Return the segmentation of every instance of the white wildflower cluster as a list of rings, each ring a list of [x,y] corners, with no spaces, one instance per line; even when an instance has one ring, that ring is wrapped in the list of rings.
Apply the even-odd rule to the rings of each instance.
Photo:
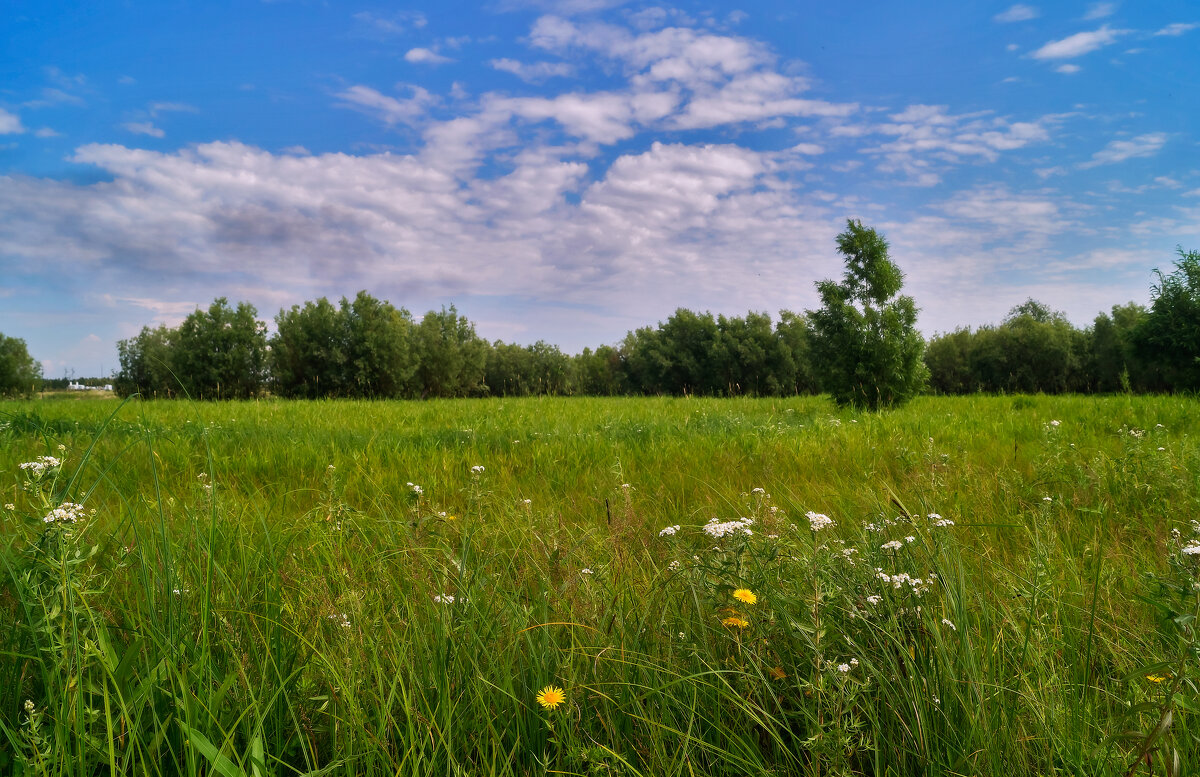
[[[621,483],[620,488],[624,490],[628,490],[632,488],[631,484],[627,483]]]
[[[954,631],[958,631],[956,625],[950,620],[946,618],[942,618],[941,623],[945,625]]]
[[[1197,544],[1193,544],[1182,548],[1182,553],[1186,555],[1196,555],[1200,556],[1200,542],[1196,541],[1192,541]]]
[[[433,596],[434,603],[451,605],[456,602],[456,596],[449,594],[438,594]]]
[[[407,486],[411,489],[412,493],[418,497],[424,494],[423,488],[419,485],[415,484],[412,482],[407,482]]]
[[[673,560],[668,566],[669,571],[678,571],[681,567],[681,563],[677,560]]]
[[[898,551],[903,547],[903,543],[897,540],[891,540],[881,545],[881,550],[889,550]]]
[[[335,625],[347,629],[351,628],[351,622],[346,613],[334,613],[325,617]]]
[[[853,669],[859,667],[859,662],[856,658],[852,658],[847,662],[845,662],[834,665],[832,661],[826,665],[843,674],[848,674]]]
[[[528,498],[522,500],[522,505],[526,507],[530,507],[532,504],[532,500]]]
[[[900,590],[907,585],[912,593],[919,596],[928,591],[932,581],[936,579],[936,575],[930,575],[928,580],[921,578],[913,578],[907,573],[902,572],[895,575],[891,575],[879,568],[876,568],[876,577],[883,582],[890,585],[896,590]]]
[[[4,509],[10,511],[14,511],[16,508],[15,504],[9,503],[4,504]]]
[[[35,479],[40,478],[48,471],[56,468],[60,466],[61,462],[58,458],[51,456],[43,456],[31,462],[25,462],[18,465],[20,469],[30,473]]]
[[[896,521],[886,518],[882,518],[878,524],[874,523],[867,524],[866,529],[875,533],[883,532],[889,527],[895,525]]]
[[[873,606],[882,603],[882,596],[878,595],[871,595],[866,597],[866,601]]]
[[[954,526],[955,522],[953,520],[947,519],[936,513],[932,513],[928,515],[928,519],[934,527],[944,528]]]
[[[753,532],[749,527],[755,522],[750,518],[741,518],[734,521],[720,522],[718,518],[714,517],[703,527],[703,531],[707,534],[715,538],[722,538],[731,534],[741,533],[748,536],[752,536]]]
[[[43,519],[44,523],[49,524],[74,524],[86,516],[85,508],[81,505],[69,502],[65,502],[60,505],[49,512]]]
[[[480,475],[485,472],[485,467],[481,465],[475,465],[471,467],[471,473],[476,476]]]
[[[1057,420],[1052,420],[1043,427],[1049,431],[1055,429],[1061,425],[1061,421]]]
[[[835,521],[828,516],[810,511],[806,513],[810,527],[813,532],[817,532],[835,525]]]
[[[765,497],[768,496],[763,488],[760,487],[756,487],[751,490],[751,494],[757,495],[761,495]]]
[[[668,526],[662,529],[659,533],[660,537],[674,536],[680,529],[680,525],[674,525],[672,526]]]
[[[589,568],[584,568],[579,572],[583,575],[588,576],[595,574],[593,570]]]

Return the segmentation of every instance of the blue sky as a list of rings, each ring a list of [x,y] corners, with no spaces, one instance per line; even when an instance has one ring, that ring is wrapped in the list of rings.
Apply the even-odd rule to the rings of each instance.
[[[997,321],[1028,296],[1041,299],[1083,326],[1115,304],[1147,301],[1154,267],[1170,268],[1176,246],[1200,249],[1200,9],[1194,2],[972,3],[684,2],[669,5],[598,0],[409,3],[257,2],[7,2],[0,14],[0,332],[25,339],[49,376],[101,374],[117,367],[116,343],[148,324],[171,324],[218,296],[253,302],[264,321],[294,303],[367,291],[415,313],[455,303],[484,337],[528,344],[542,338],[569,351],[618,341],[628,329],[665,319],[677,306],[728,314],[814,307],[814,281],[842,273],[833,238],[852,217],[886,234],[927,334]]]

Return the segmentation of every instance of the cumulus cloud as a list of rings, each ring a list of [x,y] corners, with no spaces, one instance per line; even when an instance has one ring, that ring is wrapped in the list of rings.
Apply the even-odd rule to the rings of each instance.
[[[574,69],[569,63],[535,62],[530,64],[507,58],[501,58],[488,61],[491,67],[497,70],[510,73],[529,83],[540,83],[553,77],[566,77],[573,74]]]
[[[156,126],[151,122],[126,122],[120,126],[130,133],[144,135],[157,138],[162,138],[166,135],[162,129]]]
[[[417,64],[429,64],[434,65],[452,62],[453,60],[428,48],[419,47],[411,49],[405,53],[404,58],[406,62]]]
[[[350,106],[372,115],[390,125],[401,124],[413,124],[423,117],[428,109],[437,102],[436,98],[423,88],[413,85],[405,87],[412,93],[408,98],[398,98],[385,95],[375,89],[361,85],[354,85],[336,94]]]
[[[1086,20],[1094,20],[1108,17],[1115,13],[1117,6],[1116,2],[1095,2],[1090,5],[1083,18]]]
[[[844,123],[834,125],[830,131],[833,136],[847,138],[882,136],[891,138],[881,143],[861,147],[859,152],[878,157],[880,171],[903,174],[914,185],[931,186],[940,182],[939,169],[968,160],[996,161],[1001,153],[1047,141],[1050,136],[1048,128],[1054,124],[1056,117],[1048,116],[1033,122],[1015,122],[986,112],[954,115],[943,105],[913,105],[888,116],[888,121],[874,123]]]
[[[0,134],[19,134],[26,131],[20,120],[19,116],[0,108]]]
[[[1113,43],[1121,36],[1129,32],[1128,30],[1112,29],[1105,25],[1094,31],[1077,33],[1062,39],[1048,42],[1032,53],[1032,57],[1040,60],[1067,59],[1081,56]]]
[[[1054,68],[1056,72],[1064,74],[1074,74],[1078,73],[1083,69],[1078,65],[1070,63],[1065,63]]]
[[[1101,165],[1118,163],[1133,158],[1153,156],[1164,146],[1168,138],[1167,133],[1148,133],[1126,140],[1115,140],[1111,142],[1103,149],[1095,153],[1090,161],[1081,164],[1080,167],[1085,169]]]
[[[1031,6],[1023,4],[1015,4],[992,18],[999,23],[1009,23],[1032,20],[1040,15],[1039,11],[1035,8]]]
[[[1177,37],[1195,29],[1200,28],[1200,23],[1172,23],[1160,29],[1153,34],[1156,36],[1164,36]]]

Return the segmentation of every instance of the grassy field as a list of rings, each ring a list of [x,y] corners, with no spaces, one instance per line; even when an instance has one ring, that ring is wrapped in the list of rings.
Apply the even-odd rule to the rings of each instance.
[[[1199,555],[1183,551],[1200,543],[1200,402],[1183,397],[924,398],[885,416],[839,412],[826,400],[581,399],[207,404],[95,401],[0,403],[1,518],[0,637],[0,772],[25,774],[732,775],[1107,775],[1194,772],[1200,762],[1195,615],[1200,613]],[[544,707],[538,691],[561,688],[563,702]]]

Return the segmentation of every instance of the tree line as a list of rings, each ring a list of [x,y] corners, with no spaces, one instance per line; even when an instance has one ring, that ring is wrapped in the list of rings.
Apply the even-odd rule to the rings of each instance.
[[[1156,271],[1150,306],[1118,305],[1083,329],[1033,298],[1016,307],[998,324],[940,334],[926,342],[915,329],[916,308],[911,297],[899,295],[904,275],[888,257],[884,236],[851,220],[837,242],[847,267],[843,280],[817,283],[821,307],[802,313],[782,311],[776,319],[756,311],[737,318],[679,309],[664,322],[630,331],[621,342],[569,355],[543,340],[528,346],[485,340],[453,306],[416,317],[364,291],[335,303],[323,298],[279,311],[272,335],[251,304],[220,299],[188,316],[178,327],[148,327],[117,345],[121,369],[113,376],[114,391],[123,396],[241,399],[268,394],[292,398],[416,398],[549,395],[630,395],[779,396],[828,392],[838,404],[875,407],[897,404],[917,393],[1064,393],[1197,391],[1200,387],[1200,252],[1181,250],[1171,272]],[[38,372],[22,341],[0,335],[0,395],[27,393]]]

